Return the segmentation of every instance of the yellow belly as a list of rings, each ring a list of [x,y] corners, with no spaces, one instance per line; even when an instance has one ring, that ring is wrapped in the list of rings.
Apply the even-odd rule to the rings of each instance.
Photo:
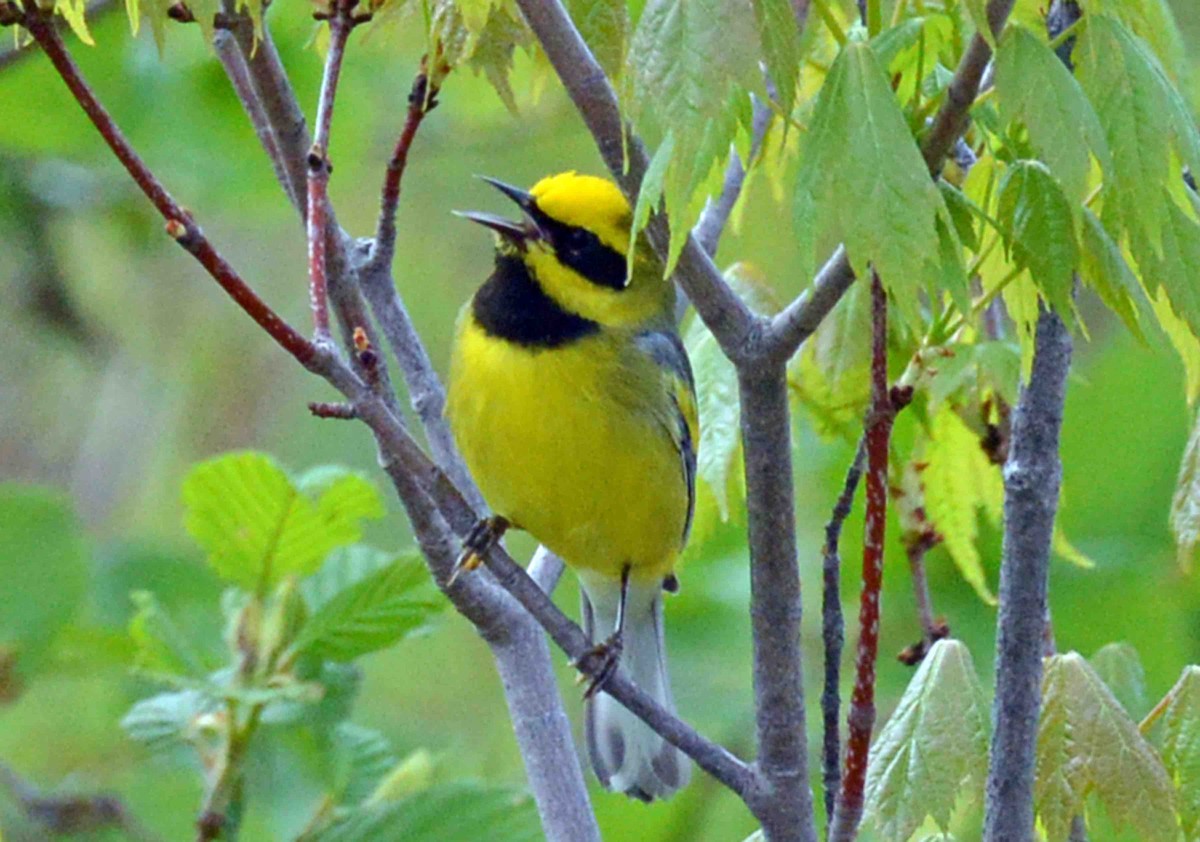
[[[687,508],[687,489],[679,454],[655,412],[655,402],[671,400],[656,388],[658,378],[651,362],[604,333],[556,349],[532,351],[488,337],[465,316],[460,326],[451,374],[447,411],[458,445],[490,506],[562,557],[570,565],[616,577],[627,564],[638,577],[664,576],[673,566],[681,544]]]

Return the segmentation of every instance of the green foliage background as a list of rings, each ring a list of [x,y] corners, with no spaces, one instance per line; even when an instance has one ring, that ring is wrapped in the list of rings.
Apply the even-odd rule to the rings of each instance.
[[[83,592],[76,617],[98,631],[86,641],[48,641],[35,650],[46,663],[15,701],[0,705],[0,759],[44,787],[115,790],[149,824],[171,839],[187,837],[199,795],[198,777],[187,764],[152,759],[122,734],[117,721],[149,685],[128,673],[132,654],[124,636],[134,590],[151,590],[191,627],[217,640],[219,585],[183,528],[182,479],[191,463],[236,447],[264,449],[295,471],[335,461],[371,473],[376,456],[362,427],[310,419],[303,404],[332,397],[273,346],[168,239],[43,59],[33,56],[0,73],[0,386],[0,479],[61,489],[80,518],[89,570],[87,585],[21,572],[19,557],[0,557],[1,620],[40,616],[16,606],[51,605],[68,592]],[[1186,663],[1200,662],[1200,582],[1178,569],[1166,517],[1190,422],[1181,367],[1163,341],[1142,345],[1085,299],[1091,341],[1079,341],[1064,430],[1064,528],[1098,566],[1089,572],[1057,562],[1050,585],[1058,645],[1090,655],[1109,641],[1128,640],[1142,655],[1150,699],[1162,697]],[[237,267],[285,316],[302,325],[307,317],[303,236],[218,65],[195,28],[171,27],[164,59],[147,31],[133,39],[121,13],[92,21],[98,48],[75,49],[84,71],[142,154]],[[448,214],[454,208],[501,209],[502,202],[470,175],[480,172],[522,185],[558,169],[602,170],[592,142],[544,69],[519,58],[514,86],[518,113],[510,114],[481,77],[455,72],[415,145],[400,210],[397,282],[436,361],[444,363],[455,312],[490,268],[489,238]],[[431,752],[440,777],[522,785],[521,766],[487,649],[463,620],[446,611],[431,633],[367,658],[355,721],[387,733],[400,757],[423,747]],[[736,521],[706,537],[681,573],[682,593],[667,604],[675,698],[684,717],[744,755],[752,751],[752,718],[745,550]],[[359,234],[373,229],[382,171],[423,45],[419,26],[399,21],[373,29],[349,51],[330,153],[337,169],[330,187],[344,227]],[[799,421],[796,454],[811,744],[818,742],[820,533],[852,453]],[[648,808],[597,790],[595,804],[610,839],[740,840],[756,827],[736,798],[702,775],[673,802]],[[722,244],[722,258],[754,261],[784,299],[801,290],[789,202],[777,201],[765,179],[753,182],[745,211]],[[934,600],[990,685],[994,616],[939,548],[929,557]],[[279,0],[272,12],[275,37],[306,107],[315,102],[320,67],[304,2]],[[272,839],[310,808],[301,784],[282,778],[279,788],[253,795],[243,839]],[[896,652],[919,636],[901,548],[889,547],[882,653]],[[392,551],[410,542],[398,504],[388,492],[388,517],[366,524],[369,542]],[[881,722],[897,703],[912,671],[886,657],[880,668]],[[848,607],[857,599],[859,515],[845,529],[843,591]],[[1174,4],[1189,44],[1200,38],[1200,12],[1187,0]],[[983,565],[994,590],[1000,541],[984,522]],[[570,710],[581,710],[565,658],[559,670]],[[557,596],[574,613],[575,586],[568,576]],[[913,417],[901,416],[896,436],[912,438]],[[53,288],[66,292],[69,308],[46,303]],[[0,800],[0,824],[12,807]]]

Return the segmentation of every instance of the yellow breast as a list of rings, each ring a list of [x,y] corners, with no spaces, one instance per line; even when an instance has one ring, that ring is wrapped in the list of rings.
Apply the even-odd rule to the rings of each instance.
[[[458,445],[490,506],[561,556],[570,565],[618,577],[625,564],[639,577],[663,577],[674,565],[684,528],[688,493],[679,455],[660,424],[663,409],[654,403],[670,399],[658,388],[646,388],[660,376],[651,362],[618,336],[605,331],[553,349],[532,349],[490,337],[473,321],[468,307],[460,319],[451,372],[447,411]]]

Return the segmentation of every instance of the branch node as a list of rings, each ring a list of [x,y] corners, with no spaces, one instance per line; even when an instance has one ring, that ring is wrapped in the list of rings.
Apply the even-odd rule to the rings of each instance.
[[[308,409],[314,417],[326,419],[347,420],[352,420],[358,417],[358,412],[352,404],[337,402],[315,402],[308,402]]]
[[[182,242],[188,237],[188,227],[186,223],[177,219],[168,219],[165,225],[165,230],[168,236],[177,241]]]

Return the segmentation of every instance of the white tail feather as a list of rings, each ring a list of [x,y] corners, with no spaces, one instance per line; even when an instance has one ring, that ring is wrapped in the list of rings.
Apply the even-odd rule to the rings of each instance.
[[[690,764],[682,754],[606,693],[601,691],[586,703],[586,732],[588,749],[595,772],[606,788],[646,801],[668,797],[687,783],[690,776]],[[620,668],[641,688],[668,710],[675,711],[667,672],[662,617],[662,591],[660,582],[630,580],[628,588]],[[603,642],[615,628],[620,589],[618,582],[593,576],[581,577],[584,623],[593,643]]]

